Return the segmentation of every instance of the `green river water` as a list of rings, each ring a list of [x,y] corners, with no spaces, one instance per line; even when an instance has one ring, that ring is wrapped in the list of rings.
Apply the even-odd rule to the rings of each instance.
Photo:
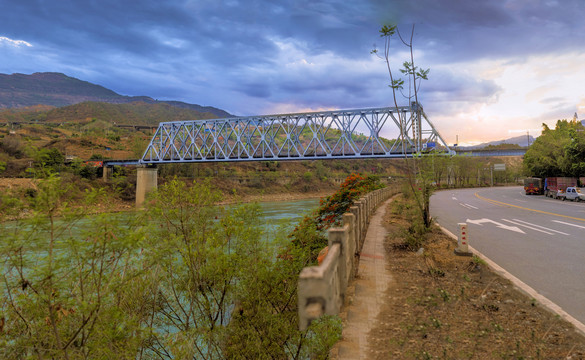
[[[318,207],[319,203],[319,199],[305,199],[303,200],[286,201],[264,202],[258,203],[262,211],[262,217],[268,232],[275,230],[284,226],[287,230],[292,228],[307,214]],[[74,233],[80,232],[84,225],[91,221],[90,217],[77,221],[70,231]],[[130,215],[134,215],[134,213],[121,212],[115,216],[124,223],[126,219],[129,219]],[[10,222],[4,223],[4,229],[10,229],[16,223]],[[60,223],[59,219],[56,224]]]

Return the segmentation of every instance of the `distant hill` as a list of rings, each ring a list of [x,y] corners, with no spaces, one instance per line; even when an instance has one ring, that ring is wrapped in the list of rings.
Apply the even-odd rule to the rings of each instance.
[[[28,75],[24,74],[0,74],[0,109],[11,109],[43,105],[55,107],[61,107],[90,101],[114,104],[125,104],[135,102],[141,102],[149,104],[167,104],[175,107],[193,110],[203,113],[213,113],[217,118],[232,117],[229,113],[223,110],[208,106],[203,106],[176,101],[163,101],[155,100],[147,96],[123,96],[102,86],[74,78],[61,73],[46,72]]]
[[[217,118],[216,114],[209,112],[202,112],[188,108],[177,107],[166,103],[148,103],[137,101],[132,103],[114,104],[99,102],[87,102],[56,108],[38,107],[31,107],[20,109],[0,109],[0,122],[28,122],[51,123],[64,123],[71,122],[82,123],[94,120],[99,120],[120,125],[157,125],[161,122],[185,120],[196,120]]]
[[[472,146],[462,146],[457,149],[464,150],[475,150],[482,149],[488,147],[501,146],[507,144],[516,145],[522,147],[526,147],[530,145],[535,141],[534,137],[530,135],[526,136],[525,134],[520,136],[514,137],[502,140],[493,141]]]

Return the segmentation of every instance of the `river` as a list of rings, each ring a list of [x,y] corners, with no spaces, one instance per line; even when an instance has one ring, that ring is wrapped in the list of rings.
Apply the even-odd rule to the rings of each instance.
[[[313,198],[311,199],[284,201],[259,202],[262,212],[262,217],[268,232],[273,231],[284,226],[287,230],[291,230],[303,217],[319,206],[319,198]],[[91,221],[89,217],[77,221],[73,227],[69,230],[69,234],[74,233],[78,233],[83,226]],[[130,218],[129,214],[135,213],[121,212],[115,217],[124,223]],[[15,226],[27,226],[20,223],[8,222],[3,224],[3,229],[8,230]],[[58,219],[56,222],[57,226],[62,222]]]
[[[259,203],[262,210],[265,221],[268,225],[278,225],[284,223],[291,223],[293,224],[301,220],[304,215],[318,207],[319,203],[319,199],[311,199],[288,201],[266,202]]]

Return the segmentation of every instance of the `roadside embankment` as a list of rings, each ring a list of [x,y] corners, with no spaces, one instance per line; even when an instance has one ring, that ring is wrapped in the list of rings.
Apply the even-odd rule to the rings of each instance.
[[[389,234],[385,240],[387,266],[393,278],[385,292],[381,311],[368,335],[369,351],[365,357],[369,359],[430,359],[434,358],[457,359],[585,359],[585,337],[570,323],[552,313],[536,298],[527,295],[507,279],[501,276],[485,261],[476,256],[468,257],[456,256],[453,251],[458,244],[435,225],[415,247],[409,230],[415,219],[409,216],[411,205],[403,199],[397,199],[389,207],[384,222]],[[350,318],[344,326],[352,326]]]

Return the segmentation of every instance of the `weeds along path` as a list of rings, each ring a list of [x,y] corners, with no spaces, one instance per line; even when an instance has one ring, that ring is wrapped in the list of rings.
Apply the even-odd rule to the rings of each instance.
[[[342,308],[341,316],[343,325],[342,339],[331,350],[331,359],[367,359],[369,348],[367,338],[375,323],[382,306],[387,300],[386,291],[394,281],[391,274],[386,265],[386,252],[384,246],[387,231],[384,226],[383,221],[388,205],[393,199],[389,199],[378,207],[371,219],[361,253],[357,275],[348,287],[345,302]]]

